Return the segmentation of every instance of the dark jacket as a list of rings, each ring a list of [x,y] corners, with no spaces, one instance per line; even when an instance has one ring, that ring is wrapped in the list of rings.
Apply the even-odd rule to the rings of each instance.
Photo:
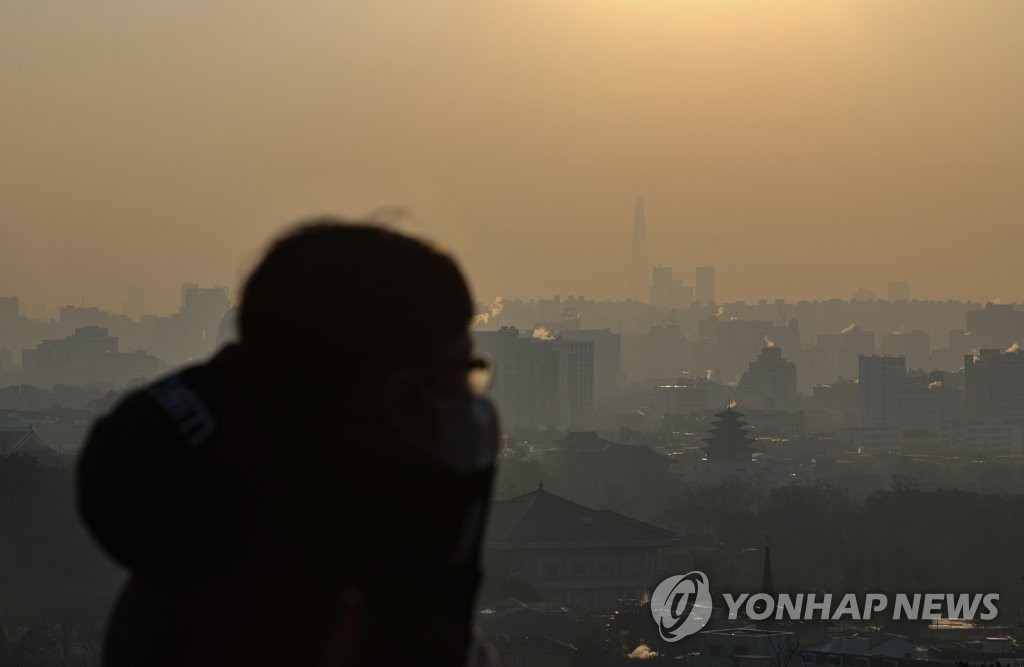
[[[494,468],[470,475],[455,474],[378,429],[359,429],[326,420],[301,399],[303,389],[269,381],[239,345],[226,347],[210,361],[190,367],[127,396],[93,427],[78,463],[78,498],[81,516],[100,544],[132,573],[109,622],[105,653],[106,665],[244,665],[463,664],[469,641],[474,598],[480,581],[479,549]],[[459,556],[455,547],[468,539],[471,549]]]

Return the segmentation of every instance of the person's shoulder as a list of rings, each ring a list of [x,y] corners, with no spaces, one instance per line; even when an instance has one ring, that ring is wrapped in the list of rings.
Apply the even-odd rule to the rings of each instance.
[[[208,360],[183,367],[163,375],[144,386],[128,392],[105,414],[96,420],[86,444],[118,434],[135,436],[160,434],[183,440],[193,446],[201,445],[216,432],[218,419],[215,406],[218,402],[217,393],[229,383],[229,361],[238,356],[234,346],[228,346]]]
[[[195,530],[200,530],[202,521],[194,511],[197,504],[212,507],[220,498],[209,481],[218,453],[216,441],[220,430],[217,415],[209,405],[201,380],[216,372],[211,360],[161,376],[149,385],[130,391],[105,415],[95,422],[77,459],[76,490],[80,515],[95,537],[116,560],[134,569],[160,572],[173,565],[173,555],[186,547],[166,545],[165,540],[181,531],[182,517],[188,515]]]

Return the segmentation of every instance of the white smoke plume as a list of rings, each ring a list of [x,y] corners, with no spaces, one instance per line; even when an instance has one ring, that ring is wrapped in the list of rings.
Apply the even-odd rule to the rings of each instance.
[[[491,319],[498,317],[501,313],[503,309],[503,302],[502,297],[497,296],[490,307],[487,312],[480,313],[474,316],[472,323],[473,326],[481,325],[485,325],[489,323]]]
[[[772,348],[777,347],[775,343],[766,333],[763,337],[764,345],[768,348]]]
[[[647,660],[660,656],[657,652],[651,650],[649,646],[645,644],[640,644],[627,655],[627,658],[638,660]]]
[[[532,335],[533,339],[548,341],[554,339],[554,337],[548,328],[542,326],[538,326],[533,330]]]
[[[856,326],[853,322],[846,327],[842,329],[840,333],[842,334],[846,334],[851,333],[856,330]]]

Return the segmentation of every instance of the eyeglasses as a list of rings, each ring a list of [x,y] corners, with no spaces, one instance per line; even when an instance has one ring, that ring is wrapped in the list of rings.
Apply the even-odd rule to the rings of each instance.
[[[487,394],[491,390],[496,372],[494,361],[485,355],[475,355],[464,359],[448,359],[442,360],[440,365],[445,368],[464,370],[467,374],[467,383],[472,392],[479,395]]]

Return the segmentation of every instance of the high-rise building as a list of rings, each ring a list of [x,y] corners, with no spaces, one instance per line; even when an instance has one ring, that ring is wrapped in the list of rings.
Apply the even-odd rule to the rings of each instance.
[[[659,308],[681,310],[689,307],[693,301],[693,288],[685,284],[685,280],[673,279],[673,269],[669,266],[655,266],[652,270],[652,280],[649,303]]]
[[[565,341],[574,340],[591,341],[593,345],[593,390],[594,400],[599,403],[612,397],[619,387],[622,377],[621,349],[620,334],[609,329],[578,329],[560,330],[560,337]]]
[[[140,320],[144,312],[144,291],[141,285],[136,284],[132,284],[127,287],[123,307],[123,313],[137,321]]]
[[[778,346],[787,350],[801,350],[798,320],[791,320],[784,326],[777,326],[768,321],[732,319],[722,320],[714,316],[698,322],[699,337],[703,341],[708,341],[712,348],[713,367],[724,381],[738,380],[749,362],[756,359],[765,345]]]
[[[688,309],[694,300],[694,291],[692,286],[686,284],[684,280],[674,280],[672,286],[672,300],[673,308],[678,309]]]
[[[656,425],[666,415],[687,415],[704,412],[728,402],[731,390],[725,386],[704,378],[681,378],[674,383],[658,385],[652,389],[649,408],[652,420]]]
[[[789,410],[798,408],[797,383],[797,373],[795,363],[783,359],[781,348],[774,346],[764,347],[759,357],[749,363],[748,369],[742,376],[736,390],[736,396],[741,405],[755,409],[778,410]]]
[[[966,355],[964,362],[964,398],[965,416],[968,421],[999,420],[1024,420],[1024,350],[1018,350],[1003,352],[997,349],[981,349],[977,355]]]
[[[904,357],[894,356],[870,356],[860,355],[859,360],[859,385],[861,418],[863,426],[899,426],[899,396],[906,374],[906,363]]]
[[[555,426],[559,420],[557,397],[559,386],[559,371],[558,356],[553,345],[539,339],[521,335],[515,327],[505,326],[494,332],[479,331],[474,333],[478,347],[494,359],[496,367],[495,385],[492,391],[499,408],[502,426],[508,431],[526,428],[537,428]]]
[[[948,336],[948,341],[949,359],[951,364],[956,364],[951,367],[957,368],[964,358],[973,350],[979,350],[984,346],[978,344],[979,336],[972,331],[966,331],[962,329],[954,329],[949,331]]]
[[[201,287],[193,283],[184,283],[181,289],[181,310],[171,317],[158,319],[154,328],[152,348],[160,358],[173,364],[205,357],[215,350],[222,321],[225,314],[231,307],[227,288],[222,286]]]
[[[716,280],[715,268],[711,266],[701,266],[696,268],[695,273],[695,300],[702,304],[714,303],[716,299],[716,288],[715,284]]]
[[[650,273],[650,266],[644,202],[643,197],[638,196],[635,203],[630,272],[630,298],[637,301],[644,302],[649,296],[648,292]]]
[[[850,324],[839,333],[829,333],[819,334],[815,348],[807,355],[814,372],[813,377],[815,385],[820,382],[831,384],[839,378],[854,379],[859,372],[858,359],[860,355],[871,355],[875,353],[874,332],[864,331],[855,325]]]
[[[200,287],[194,284],[186,284],[182,289],[182,302],[180,313],[186,318],[204,323],[213,322],[219,325],[220,320],[231,306],[227,288],[222,286]]]
[[[559,426],[573,430],[585,429],[589,426],[593,415],[594,391],[594,342],[589,340],[576,340],[561,338],[552,341],[557,354],[559,374],[559,383],[558,390]]]
[[[908,367],[912,369],[920,369],[929,370],[928,366],[930,359],[930,338],[928,334],[916,329],[910,332],[902,331],[892,332],[882,336],[881,345],[882,354],[893,356],[904,356]]]
[[[649,303],[654,306],[661,308],[671,308],[673,305],[673,270],[671,266],[655,266],[652,270],[652,283],[650,289],[650,294]]]
[[[943,423],[962,422],[962,398],[960,389],[947,383],[947,375],[940,370],[927,373],[917,372],[907,375],[901,388],[899,400],[900,428],[904,431],[924,431],[938,434]]]
[[[860,287],[856,289],[852,292],[851,301],[874,301],[876,298],[876,292],[869,288]]]
[[[1024,311],[1014,310],[1013,304],[1003,304],[987,303],[981,310],[967,311],[966,318],[967,329],[971,334],[974,347],[987,348],[1005,349],[1015,344],[1024,345]]]
[[[56,384],[85,385],[91,383],[102,383],[118,386],[122,386],[135,379],[152,379],[161,369],[160,361],[155,357],[142,351],[128,353],[120,352],[118,338],[110,335],[106,328],[90,326],[76,328],[74,334],[61,339],[44,339],[35,348],[25,349],[22,353],[22,382],[40,387],[49,387]]]
[[[5,326],[10,325],[17,321],[19,317],[19,297],[0,297],[0,324]]]
[[[473,333],[478,347],[494,358],[497,370],[494,397],[498,405],[503,427],[508,431],[557,427],[578,430],[587,428],[593,413],[594,385],[594,341],[523,335],[514,327],[503,327],[496,332],[478,331]]]
[[[888,282],[888,299],[890,302],[905,301],[909,301],[910,299],[909,283],[902,281]]]

